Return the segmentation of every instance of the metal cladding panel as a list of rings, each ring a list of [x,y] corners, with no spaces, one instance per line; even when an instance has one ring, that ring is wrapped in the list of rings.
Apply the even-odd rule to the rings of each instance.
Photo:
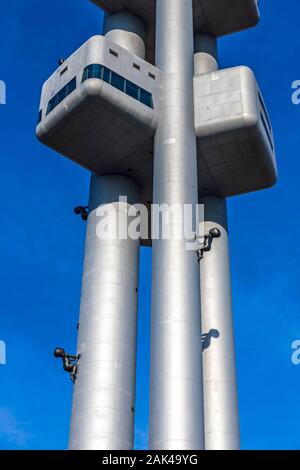
[[[218,37],[255,26],[259,20],[258,0],[194,0],[194,20],[195,32],[204,32]],[[148,25],[155,23],[155,10],[156,0],[90,0],[95,4],[109,13],[119,12],[121,10],[127,10],[137,15]]]
[[[144,179],[142,175],[144,171],[142,161],[147,160],[153,147],[152,141],[157,125],[159,102],[160,71],[156,68],[112,42],[101,36],[94,36],[79,49],[68,59],[60,67],[46,82],[43,87],[41,100],[42,120],[37,127],[37,136],[46,145],[90,170],[98,174],[107,174],[111,172],[115,172],[127,174],[129,170],[136,170],[138,182]],[[142,88],[151,93],[154,101],[154,109],[146,106],[118,89],[99,79],[93,78],[82,82],[84,68],[91,64],[101,64]],[[46,114],[49,101],[76,76],[77,88],[50,112]],[[110,50],[116,51],[117,55],[110,54]],[[140,159],[136,158],[136,153],[140,153]],[[155,75],[155,79],[151,78],[149,74]],[[134,64],[138,65],[140,69],[135,68]]]
[[[194,80],[195,108],[195,120],[198,150],[198,163],[200,194],[215,194],[225,197],[231,196],[266,188],[272,186],[277,181],[277,171],[273,133],[267,111],[253,73],[248,67],[236,67],[198,76]]]

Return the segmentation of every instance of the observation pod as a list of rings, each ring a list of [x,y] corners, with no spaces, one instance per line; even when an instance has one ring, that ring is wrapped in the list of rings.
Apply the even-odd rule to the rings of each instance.
[[[148,193],[143,196],[143,203],[152,199],[151,191],[153,140],[157,126],[160,100],[160,71],[135,54],[102,36],[95,36],[90,39],[65,61],[43,85],[37,134],[42,143],[98,175],[119,174],[126,176],[133,176],[135,181]]]
[[[269,116],[261,93],[253,73],[248,67],[236,67],[197,75],[194,79],[195,123],[197,139],[199,170],[198,176],[201,195],[214,194],[224,198],[271,187],[277,182],[277,168],[273,132]]]

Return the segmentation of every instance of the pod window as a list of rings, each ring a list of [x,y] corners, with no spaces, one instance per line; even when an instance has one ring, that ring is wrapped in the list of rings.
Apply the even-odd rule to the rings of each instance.
[[[117,89],[150,108],[154,109],[153,101],[153,97],[151,93],[147,91],[116,73],[104,66],[99,64],[91,64],[85,68],[83,73],[82,82],[92,78],[100,79]]]
[[[55,108],[68,96],[76,89],[76,77],[75,77],[66,85],[49,101],[47,109],[47,115]]]

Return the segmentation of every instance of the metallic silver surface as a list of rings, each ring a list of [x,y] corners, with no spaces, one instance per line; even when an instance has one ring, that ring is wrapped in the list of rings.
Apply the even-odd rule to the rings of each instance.
[[[176,220],[168,220],[165,225],[170,228],[171,239],[153,240],[153,276],[152,299],[151,350],[150,430],[150,449],[202,449],[204,445],[201,334],[199,284],[199,270],[195,251],[187,251],[184,237],[176,241],[176,231],[182,228],[183,222]],[[159,127],[155,139],[154,174],[154,203],[161,204],[196,205],[198,196],[197,181],[197,165],[196,142],[193,109],[193,55],[194,51],[193,30],[193,0],[158,0],[156,4],[156,37],[157,41],[156,66],[162,70],[162,98]]]
[[[233,326],[229,248],[227,210],[226,199],[208,196],[199,200],[204,206],[204,219],[201,223],[200,233],[205,234],[216,228],[220,230],[221,237],[213,240],[211,250],[205,253],[200,263],[201,315],[202,322],[203,348],[204,409],[205,415],[205,450],[238,450],[240,446],[239,422]],[[216,39],[205,36],[199,36],[195,42],[195,62],[197,62],[199,75],[215,71],[218,67],[217,43]]]
[[[114,216],[124,215],[129,207],[118,202],[119,196],[127,195],[129,204],[139,202],[139,189],[133,181],[121,176],[113,176],[97,177],[93,175],[91,180],[90,209],[87,231],[80,315],[79,332],[77,352],[80,356],[73,398],[71,429],[69,447],[74,450],[129,450],[133,448],[136,369],[137,290],[138,284],[139,254],[139,240],[121,239],[115,238],[115,229]],[[97,235],[98,225],[101,219],[97,214],[97,209],[100,205],[111,218],[107,224],[107,240],[99,239]],[[122,218],[120,223],[126,234],[127,228],[127,220]]]
[[[103,33],[107,38],[136,55],[145,60],[146,48],[145,50],[146,32],[145,27],[142,21],[136,16],[127,12],[114,13],[116,14],[105,15],[103,29]]]
[[[193,0],[194,14],[193,28],[195,34],[204,33],[217,37],[222,36],[255,26],[259,20],[258,0]],[[123,12],[129,12],[137,16],[145,23],[146,31],[146,53],[147,61],[153,64],[155,61],[155,24],[156,0],[90,0],[95,4],[106,11],[108,13],[113,14]]]
[[[160,70],[104,36],[93,36],[65,61],[44,84],[40,104],[42,120],[37,127],[37,135],[42,142],[53,149],[99,175],[112,174],[128,175],[129,171],[143,191],[142,203],[152,200],[154,136],[159,122],[162,84]],[[248,67],[238,67],[217,71],[213,38],[196,36],[194,91],[195,122],[197,138],[198,178],[199,193],[203,195],[212,194],[227,197],[272,186],[277,180],[275,148],[271,123],[253,72]],[[82,80],[84,67],[94,63],[101,63],[152,94],[154,110],[100,79]],[[77,81],[77,88],[60,103],[54,110],[47,114],[47,107],[50,99],[75,77]],[[119,28],[115,40],[122,36]],[[126,16],[125,27],[131,24]],[[116,51],[117,56],[110,54],[110,50]],[[125,40],[129,33],[124,31]]]
[[[258,0],[193,0],[194,14],[194,29],[195,33],[203,32],[218,37],[251,27],[255,26],[259,20]],[[128,10],[141,18],[149,25],[155,23],[155,12],[156,0],[90,0],[95,4],[110,13],[114,13],[124,10]],[[186,0],[182,0],[183,4]]]
[[[231,291],[229,249],[227,219],[226,200],[210,196],[199,200],[205,207],[205,222],[204,233],[208,233],[211,228],[218,228],[221,232],[221,237],[213,240],[211,251],[206,253],[200,263],[202,332],[204,336],[203,365],[204,390],[205,430],[205,450],[238,450],[240,445],[239,432],[239,421],[236,376]]]
[[[197,61],[198,74],[194,79],[195,119],[198,153],[199,186],[202,193],[211,194],[227,197],[267,188],[273,186],[277,180],[277,170],[274,139],[271,122],[254,74],[250,68],[244,66],[208,72],[209,61]],[[205,73],[199,75],[199,69],[203,64]],[[215,68],[214,56],[210,64]]]
[[[221,237],[213,239],[210,252],[204,250],[199,269],[195,249],[188,247],[185,235],[178,239],[178,232],[183,231],[184,221],[169,213],[170,219],[164,219],[163,228],[171,237],[153,241],[153,268],[151,338],[150,449],[162,450],[239,449],[239,428],[231,297],[226,197],[269,187],[276,182],[277,172],[272,127],[253,72],[247,66],[218,71],[216,37],[254,26],[259,21],[258,0],[91,0],[105,10],[104,36],[93,36],[68,58],[43,85],[37,135],[43,143],[98,175],[92,175],[77,352],[80,356],[74,390],[70,439],[70,449],[126,450],[133,449],[136,354],[137,298],[140,241],[115,235],[117,224],[126,233],[132,219],[126,217],[129,206],[140,201],[150,205],[153,191],[153,203],[171,206],[197,205],[198,197],[206,205],[202,232],[207,233],[213,228],[220,229]],[[99,238],[99,207],[109,216],[105,238]],[[119,196],[128,196],[128,205],[119,202]],[[201,316],[203,323],[203,344],[201,328]]]
[[[99,35],[92,37],[76,51],[48,78],[43,87],[40,106],[43,117],[37,128],[37,136],[46,145],[98,175],[115,174],[128,175],[130,169],[131,175],[144,191],[143,203],[152,199],[153,141],[158,122],[160,103],[160,70],[105,37]],[[82,82],[84,68],[91,64],[101,64],[146,90],[152,94],[154,110],[100,79],[90,79]],[[46,115],[49,100],[65,86],[75,76],[77,81],[77,88],[52,111]],[[111,54],[110,49],[118,53],[117,57]],[[135,63],[140,69],[134,68]]]
[[[200,34],[202,35],[196,35],[194,41],[194,49],[195,53],[194,58],[194,74],[195,76],[210,72],[215,71],[219,69],[218,62],[218,47],[216,38],[208,35]]]

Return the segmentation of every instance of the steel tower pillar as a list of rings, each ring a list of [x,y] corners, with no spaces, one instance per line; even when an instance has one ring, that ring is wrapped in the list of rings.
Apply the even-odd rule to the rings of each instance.
[[[119,450],[131,450],[134,445],[134,417],[136,374],[137,297],[140,240],[132,240],[127,236],[130,219],[125,217],[129,206],[118,202],[120,196],[127,196],[129,205],[138,203],[140,198],[139,188],[131,179],[116,175],[100,177],[92,175],[84,269],[78,343],[78,352],[80,359],[73,401],[70,441],[70,449]],[[103,29],[105,36],[109,39],[142,58],[145,56],[145,34],[143,22],[127,11],[105,16]],[[106,210],[109,215],[106,240],[99,239],[97,235],[97,226],[100,221],[96,211],[99,207]],[[116,235],[115,215],[117,215],[120,232],[128,239],[120,239]]]
[[[120,176],[109,176],[99,177],[92,175],[91,186],[81,302],[77,355],[80,354],[77,376],[74,390],[69,448],[75,450],[128,450],[133,449],[136,366],[137,296],[140,240],[125,239],[130,219],[126,217],[129,205],[139,201],[139,189],[135,183],[128,178]],[[106,222],[105,237],[99,237],[101,218],[98,209],[104,212]],[[119,203],[119,196],[127,196],[129,204]],[[122,237],[118,235],[117,229],[121,229]]]
[[[205,207],[205,233],[208,233],[211,228],[218,228],[221,232],[221,237],[214,240],[211,251],[206,253],[200,263],[201,295],[201,305],[202,325],[204,337],[203,364],[204,390],[205,436],[205,450],[238,450],[240,446],[237,389],[232,309],[229,250],[226,199],[210,196],[199,200]]]
[[[240,445],[238,406],[233,326],[231,288],[229,244],[228,237],[227,204],[225,199],[212,196],[208,196],[199,200],[204,206],[204,227],[201,232],[206,234],[213,228],[218,228],[221,232],[221,237],[214,240],[211,251],[206,253],[200,264],[201,307],[202,329],[204,336],[203,365],[204,396],[205,432],[205,450],[238,450]],[[195,37],[195,74],[209,73],[218,70],[217,40],[211,36],[201,35]]]
[[[203,449],[204,445],[201,334],[199,279],[199,269],[194,251],[187,250],[185,236],[177,239],[176,234],[183,229],[183,222],[174,217],[165,222],[165,228],[170,229],[170,238],[153,240],[153,276],[151,346],[150,434],[150,449],[175,450]],[[194,48],[193,33],[193,0],[156,0],[156,64],[162,72],[162,100],[159,126],[155,139],[154,174],[154,203],[171,205],[178,204],[182,209],[184,204],[196,206],[198,201],[196,140],[194,118],[193,83],[194,68],[193,59]]]
[[[124,48],[135,54],[143,59],[145,59],[146,48],[145,47],[146,33],[144,23],[132,13],[126,12],[114,13],[116,14],[106,15],[104,19],[103,33],[107,38]]]

